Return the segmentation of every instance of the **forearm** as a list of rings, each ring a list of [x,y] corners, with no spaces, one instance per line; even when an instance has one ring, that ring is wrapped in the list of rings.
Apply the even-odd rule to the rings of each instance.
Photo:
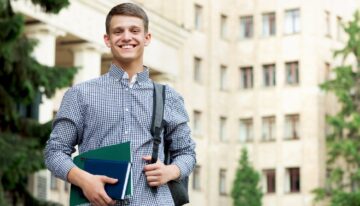
[[[81,188],[83,188],[87,181],[91,176],[91,174],[75,166],[71,169],[70,170],[67,176],[67,179],[70,183],[75,185]]]
[[[180,170],[178,166],[172,164],[170,165],[165,166],[167,167],[169,177],[169,181],[179,179],[180,177]]]

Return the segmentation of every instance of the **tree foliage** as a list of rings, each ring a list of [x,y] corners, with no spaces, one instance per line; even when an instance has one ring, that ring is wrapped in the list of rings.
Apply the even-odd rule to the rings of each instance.
[[[0,113],[0,205],[16,205],[20,203],[27,205],[43,205],[46,204],[33,198],[26,189],[28,176],[34,172],[44,168],[43,157],[42,152],[46,141],[51,131],[51,122],[41,124],[30,115],[31,108],[36,107],[35,101],[45,95],[50,98],[54,95],[56,89],[69,86],[76,72],[76,68],[69,68],[51,67],[40,64],[37,60],[32,57],[32,51],[36,45],[36,41],[29,39],[23,34],[24,23],[24,17],[20,14],[14,13],[11,4],[10,0],[0,0]],[[41,6],[45,12],[53,13],[57,13],[63,8],[69,5],[69,0],[32,0],[33,3]]]
[[[334,116],[327,116],[327,122],[331,128],[331,134],[327,136],[327,167],[329,170],[329,177],[327,180],[326,187],[317,189],[314,191],[316,195],[316,201],[324,200],[328,201],[331,206],[360,206],[360,193],[359,189],[360,183],[360,13],[356,12],[352,20],[344,25],[344,30],[349,37],[344,48],[334,53],[334,57],[341,57],[343,63],[334,69],[336,76],[334,79],[327,81],[320,86],[325,91],[334,93],[340,105],[340,109]],[[355,59],[355,66],[346,63],[349,57]]]
[[[233,187],[231,192],[231,196],[234,202],[234,206],[261,206],[261,202],[262,194],[261,189],[259,186],[259,181],[260,177],[258,173],[250,164],[248,160],[248,154],[246,149],[243,149],[239,163],[239,167],[237,170],[235,179],[233,183]]]

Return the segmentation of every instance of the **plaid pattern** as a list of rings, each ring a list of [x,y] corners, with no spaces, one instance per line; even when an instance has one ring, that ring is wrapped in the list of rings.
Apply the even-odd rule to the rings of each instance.
[[[143,169],[146,163],[141,157],[152,154],[153,139],[150,133],[151,122],[153,110],[153,85],[149,77],[149,70],[145,67],[144,71],[137,74],[136,82],[130,88],[128,75],[121,69],[111,64],[109,72],[101,77],[76,85],[68,90],[64,96],[59,110],[53,122],[53,129],[44,151],[46,164],[49,170],[61,179],[66,180],[69,170],[75,166],[70,155],[75,151],[74,146],[78,145],[79,153],[105,146],[131,141],[134,191],[134,196],[125,201],[119,202],[119,205],[132,205],[136,206],[157,205],[173,205],[172,197],[167,185],[159,186],[156,193],[149,189]],[[189,119],[184,107],[183,98],[174,90],[166,85],[166,99],[164,117],[166,122],[165,137],[173,142],[170,147],[174,164],[180,168],[181,178],[189,176],[195,164],[195,144],[191,137],[187,123]],[[159,149],[159,160],[164,161],[163,141]]]

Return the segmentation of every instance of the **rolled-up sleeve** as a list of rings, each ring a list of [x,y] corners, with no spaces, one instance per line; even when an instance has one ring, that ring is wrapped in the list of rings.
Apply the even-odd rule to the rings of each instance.
[[[82,136],[83,128],[83,116],[81,97],[79,92],[74,88],[70,88],[65,94],[62,101],[60,108],[54,120],[52,127],[52,131],[50,137],[45,146],[44,153],[45,163],[47,167],[55,176],[60,178],[67,181],[67,177],[69,170],[75,166],[71,158],[71,154],[75,152],[75,146],[80,140]]]
[[[189,119],[188,115],[185,109],[184,102],[183,98],[174,90],[169,87],[166,87],[166,98],[164,118],[166,122],[166,128],[165,139],[171,142],[169,149],[171,157],[172,162],[170,163],[178,166],[180,170],[180,179],[189,176],[193,169],[196,163],[195,143],[191,137],[191,133],[190,129],[188,125]]]

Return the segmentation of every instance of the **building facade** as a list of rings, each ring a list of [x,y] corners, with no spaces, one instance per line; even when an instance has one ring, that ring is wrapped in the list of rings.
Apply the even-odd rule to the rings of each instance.
[[[320,0],[312,1],[290,0],[185,0],[137,0],[146,10],[150,19],[150,30],[153,34],[152,43],[145,50],[145,64],[151,68],[151,77],[157,81],[170,84],[184,96],[194,138],[197,144],[197,165],[190,179],[189,187],[192,205],[232,205],[230,194],[240,154],[241,148],[245,147],[249,152],[251,162],[261,175],[261,184],[264,193],[263,206],[313,206],[313,189],[324,186],[326,174],[325,139],[326,132],[325,115],[334,112],[334,98],[329,96],[319,89],[319,84],[332,77],[331,68],[339,64],[341,60],[333,59],[332,53],[334,49],[341,48],[347,39],[340,25],[351,19],[353,12],[360,7],[360,0]],[[105,32],[104,22],[106,14],[111,7],[123,1],[108,0],[101,1],[72,0],[70,6],[58,15],[46,15],[38,8],[31,5],[30,1],[12,1],[14,8],[26,16],[26,35],[39,39],[39,44],[33,54],[42,63],[49,65],[70,66],[78,66],[82,68],[75,79],[75,83],[99,76],[107,71],[111,57],[109,51],[103,44],[102,36]],[[29,187],[38,197],[67,204],[69,185],[52,177],[47,171],[41,171],[33,177]],[[64,91],[60,91],[54,99],[44,100],[40,108],[39,120],[43,122],[50,120],[58,108]]]

